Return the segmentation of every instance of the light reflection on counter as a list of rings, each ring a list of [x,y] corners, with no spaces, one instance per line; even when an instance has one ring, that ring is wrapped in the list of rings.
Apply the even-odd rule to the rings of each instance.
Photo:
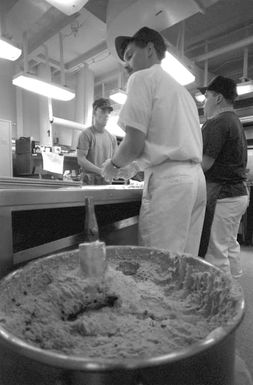
[[[90,190],[109,190],[107,189],[114,190],[120,190],[139,189],[143,189],[143,182],[142,182],[138,185],[134,184],[124,185],[101,185],[85,186],[81,186],[80,185],[81,189]]]

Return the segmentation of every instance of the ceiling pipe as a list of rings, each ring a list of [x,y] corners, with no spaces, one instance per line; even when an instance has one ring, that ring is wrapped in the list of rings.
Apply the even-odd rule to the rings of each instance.
[[[45,56],[43,54],[39,54],[39,55],[32,58],[32,61],[29,62],[29,68],[31,69],[38,66],[41,62],[42,63],[46,64],[47,60]],[[52,59],[49,59],[48,61],[51,68],[53,68],[57,71],[61,71],[61,69],[59,63]]]
[[[200,62],[223,54],[234,50],[242,48],[251,44],[253,44],[253,36],[252,36],[245,38],[237,42],[229,44],[224,47],[218,48],[214,50],[195,57],[194,58],[193,60],[196,62]]]
[[[27,32],[24,32],[23,35],[23,51],[24,67],[24,73],[28,73],[28,54],[27,56],[28,48],[28,39]]]
[[[208,82],[208,60],[206,59],[204,63],[204,86],[207,86]],[[206,40],[205,45],[205,52],[208,52],[208,43]]]
[[[52,99],[48,97],[47,100],[48,107],[49,125],[50,136],[52,139],[52,127],[51,120],[53,116],[53,112]],[[48,46],[44,44],[43,46],[45,51],[45,55],[46,61],[45,66],[46,64],[46,71],[49,78],[48,80],[51,81],[51,68],[49,62],[49,53]]]
[[[49,57],[48,46],[46,45],[44,45],[45,54],[46,62],[45,61],[46,68],[48,73],[50,73],[51,70],[49,62]]]
[[[244,51],[243,66],[243,79],[246,80],[248,79],[248,47],[246,47],[245,49],[244,47]]]
[[[178,37],[177,50],[179,57],[184,58],[185,39],[185,21],[184,19],[181,23]]]
[[[58,70],[61,74],[61,82],[64,86],[65,84],[65,77],[66,71],[70,73],[72,69],[68,70],[65,66],[63,60],[63,38],[61,32],[59,33],[60,49],[60,62],[57,61],[53,59],[46,58],[46,57],[43,53],[39,53],[35,55],[32,57],[28,55],[28,59],[30,60],[29,64],[30,68],[36,67],[37,65],[41,63],[45,63],[46,64],[48,59],[50,67],[54,68],[58,73]],[[83,64],[81,63],[80,62],[79,67]],[[31,62],[33,61],[34,63]]]
[[[96,46],[92,48],[88,51],[78,57],[79,58],[74,59],[67,63],[65,67],[66,71],[71,72],[75,71],[80,65],[81,64],[86,63],[88,64],[99,55],[106,54],[104,55],[109,54],[109,52],[106,41],[103,41]]]
[[[59,32],[59,37],[60,53],[60,60],[61,76],[61,85],[65,86],[65,70],[64,66],[63,49],[63,39],[62,34],[63,33]]]
[[[208,61],[207,59],[204,63],[204,87],[206,87],[208,83]]]
[[[99,77],[96,79],[96,81],[95,85],[98,86],[98,85],[102,85],[102,83],[107,83],[105,82],[114,81],[115,79],[115,83],[118,82],[118,72],[114,70],[113,70],[105,76]]]

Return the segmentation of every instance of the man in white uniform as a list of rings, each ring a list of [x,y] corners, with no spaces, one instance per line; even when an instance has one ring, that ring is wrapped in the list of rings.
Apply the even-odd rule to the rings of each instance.
[[[202,137],[197,108],[192,97],[186,89],[180,85],[167,73],[161,68],[161,60],[165,57],[166,46],[162,37],[158,32],[144,26],[132,37],[121,36],[116,38],[115,42],[118,55],[126,64],[126,68],[131,75],[128,81],[127,90],[127,100],[120,113],[118,124],[125,130],[126,135],[118,149],[111,159],[106,161],[102,173],[107,180],[120,176],[124,176],[125,166],[137,165],[139,170],[144,170],[144,188],[139,223],[139,235],[140,245],[162,248],[177,252],[187,252],[197,255],[205,211],[206,195],[205,179],[201,168],[202,154]]]

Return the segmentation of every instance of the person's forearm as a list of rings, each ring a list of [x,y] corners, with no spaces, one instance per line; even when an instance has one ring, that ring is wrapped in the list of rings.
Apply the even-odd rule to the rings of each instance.
[[[120,168],[125,166],[127,165],[137,158],[136,154],[130,150],[132,149],[130,147],[123,142],[122,142],[118,150],[115,154],[112,159],[112,162]]]
[[[138,138],[134,138],[128,135],[126,135],[115,153],[112,158],[112,162],[120,168],[126,166],[133,161],[134,161],[140,156],[143,151],[144,143],[139,141]]]
[[[210,169],[214,163],[215,161],[216,160],[204,154],[203,156],[201,165],[204,172],[204,173]]]
[[[84,157],[82,158],[78,158],[78,164],[88,173],[94,173],[100,175],[101,175],[101,168],[98,167]]]

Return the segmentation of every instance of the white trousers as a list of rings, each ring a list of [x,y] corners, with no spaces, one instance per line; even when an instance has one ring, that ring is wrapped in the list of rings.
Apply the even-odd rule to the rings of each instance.
[[[226,273],[231,274],[235,277],[242,275],[242,269],[240,261],[240,246],[237,240],[237,235],[241,219],[248,205],[248,196],[240,196],[237,197],[221,199],[217,200],[211,231],[209,243],[205,259],[214,265],[222,269]]]
[[[197,256],[198,252],[205,211],[206,199],[206,187],[205,178],[200,164],[188,162],[166,162],[161,165],[145,170],[144,181],[144,188],[139,220],[139,244],[148,247],[153,247],[181,253],[185,252]]]

